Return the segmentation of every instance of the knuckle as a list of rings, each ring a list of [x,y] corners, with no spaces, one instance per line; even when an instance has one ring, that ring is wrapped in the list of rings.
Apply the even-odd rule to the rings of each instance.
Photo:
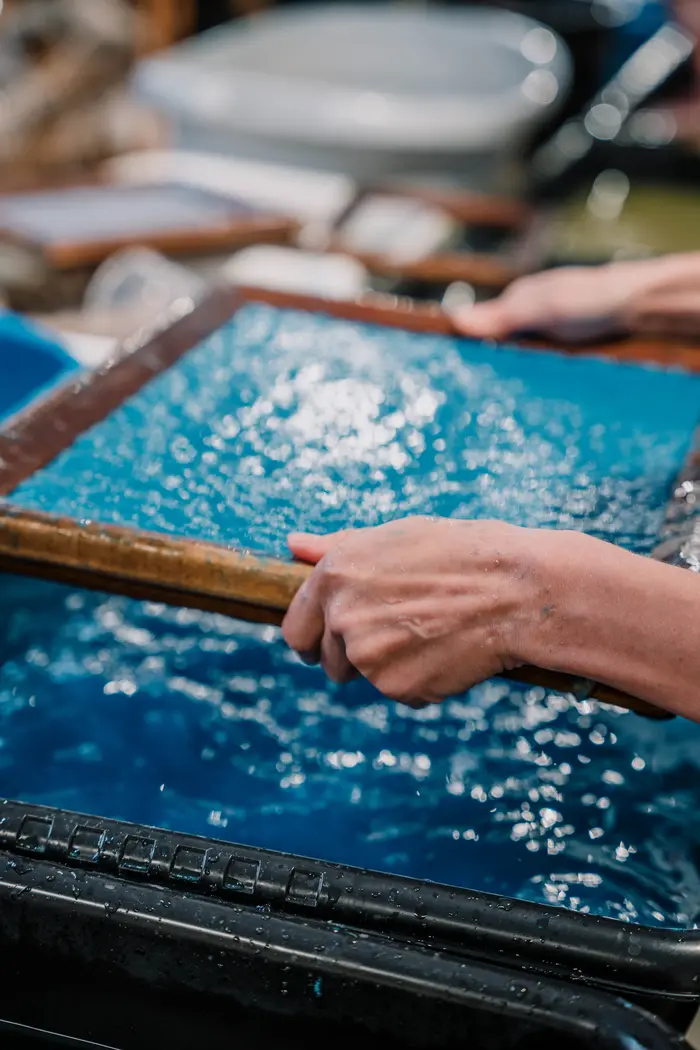
[[[510,301],[518,300],[531,295],[534,291],[538,291],[542,286],[545,279],[545,275],[540,274],[522,277],[513,282],[507,290],[505,298]]]
[[[348,611],[339,602],[335,602],[326,609],[326,624],[331,633],[343,638],[349,626]]]
[[[409,703],[412,699],[416,699],[418,695],[415,689],[411,687],[411,683],[404,679],[400,673],[397,673],[393,668],[382,672],[373,677],[373,683],[378,690],[386,697],[391,700],[404,703]]]
[[[346,655],[349,662],[360,673],[367,677],[371,677],[362,645],[346,641]]]
[[[344,583],[347,578],[347,569],[346,560],[342,553],[335,551],[324,557],[318,565],[316,570],[318,574],[321,585],[325,588],[336,588]]]
[[[376,685],[376,675],[387,657],[386,648],[382,641],[371,634],[365,634],[360,637],[354,636],[346,637],[346,654],[349,661],[363,676],[369,678]]]

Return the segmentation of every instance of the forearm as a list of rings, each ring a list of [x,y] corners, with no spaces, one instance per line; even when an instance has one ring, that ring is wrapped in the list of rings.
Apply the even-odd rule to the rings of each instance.
[[[647,260],[636,265],[646,269],[646,276],[635,292],[622,307],[620,319],[627,330],[644,335],[696,339],[700,333],[700,253],[694,252]],[[636,264],[622,264],[632,266]]]
[[[546,549],[544,602],[534,620],[522,650],[528,662],[552,670],[574,674],[606,684],[700,722],[700,576],[690,571],[664,565],[586,536],[570,533],[549,534]]]

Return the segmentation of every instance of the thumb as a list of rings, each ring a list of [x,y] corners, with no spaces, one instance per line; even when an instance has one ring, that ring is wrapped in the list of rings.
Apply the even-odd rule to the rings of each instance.
[[[288,546],[295,558],[313,565],[318,563],[344,533],[342,531],[322,536],[304,533],[293,533],[288,536]]]
[[[495,339],[502,338],[510,334],[513,328],[503,303],[499,299],[475,305],[467,309],[451,311],[450,316],[457,331],[464,335],[474,338],[487,339]]]

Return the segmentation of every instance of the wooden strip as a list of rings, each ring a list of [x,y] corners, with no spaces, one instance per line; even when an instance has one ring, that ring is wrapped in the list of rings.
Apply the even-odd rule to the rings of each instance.
[[[459,223],[478,226],[492,226],[505,229],[518,228],[530,219],[528,209],[517,200],[427,187],[405,187],[390,185],[375,189],[363,187],[336,219],[329,244],[329,250],[348,255],[362,263],[370,272],[379,276],[396,279],[410,279],[432,283],[447,283],[462,281],[494,291],[504,289],[523,272],[510,258],[483,252],[442,250],[420,259],[404,260],[394,257],[389,253],[354,250],[348,247],[343,236],[344,225],[363,201],[375,195],[397,197],[419,201],[439,207]]]
[[[218,290],[203,303],[166,330],[160,332],[132,352],[123,352],[101,371],[87,375],[78,381],[71,381],[12,421],[9,428],[0,433],[0,496],[7,495],[29,476],[52,460],[81,434],[104,418],[149,381],[176,362],[182,355],[214,331],[232,315],[240,302],[232,288]]]
[[[284,612],[298,589],[312,571],[306,565],[255,556],[218,545],[121,527],[79,522],[71,519],[13,509],[5,509],[0,512],[0,555],[40,565],[57,565],[77,573],[84,570],[118,581],[130,581],[142,585],[171,588],[181,594],[224,600]]]
[[[448,283],[459,281],[494,290],[502,290],[521,274],[507,261],[495,254],[463,251],[439,252],[418,260],[399,260],[388,254],[352,251],[343,246],[342,239],[331,241],[331,249],[354,258],[363,264],[370,272],[383,277],[418,280],[433,283]]]
[[[238,287],[238,295],[242,301],[263,303],[277,308],[302,310],[353,322],[379,325],[419,333],[455,335],[454,323],[437,302],[420,302],[407,297],[371,292],[367,293],[354,301],[324,299],[316,296],[294,294],[242,285]]]
[[[532,211],[528,204],[513,197],[505,197],[466,191],[448,187],[390,183],[363,188],[341,218],[345,218],[364,199],[371,196],[383,196],[387,195],[420,201],[441,208],[458,221],[466,225],[491,227],[516,230],[526,225],[531,219]]]
[[[185,227],[126,233],[99,239],[66,240],[54,241],[35,236],[28,236],[10,226],[0,228],[0,241],[25,248],[48,268],[62,270],[97,266],[112,254],[136,243],[162,253],[180,256],[205,255],[235,250],[256,243],[288,244],[299,231],[299,222],[288,215],[258,209],[239,209],[235,202],[214,192],[194,187],[186,187],[191,197],[216,202],[222,207],[221,219],[196,228]],[[60,205],[61,190],[103,190],[105,209],[110,208],[110,191],[131,194],[137,200],[139,191],[148,188],[152,190],[167,189],[173,184],[169,181],[144,187],[134,184],[119,184],[100,176],[78,181],[66,179],[48,180],[32,190],[23,185],[14,190],[5,187],[0,194],[4,198],[26,198],[35,194],[56,193],[56,203]]]
[[[44,245],[43,257],[47,267],[62,270],[97,266],[115,252],[137,244],[165,254],[182,257],[232,251],[255,243],[288,243],[297,229],[297,224],[285,218],[260,214],[243,216],[196,230],[174,230],[123,235],[102,240],[68,241]],[[110,207],[106,198],[104,207]]]
[[[279,625],[299,588],[309,577],[313,569],[304,564],[262,558],[213,544],[92,523],[85,524],[47,515],[8,509],[0,513],[0,569],[21,574],[45,577],[76,585],[177,605],[213,611],[239,618]],[[602,685],[586,685],[584,695],[661,720],[672,716],[636,698]],[[533,668],[521,668],[507,677],[563,692],[578,692],[582,682],[570,676]]]
[[[0,572],[27,577],[45,579],[65,585],[177,607],[185,607],[227,616],[231,618],[274,626],[281,626],[285,612],[194,592],[180,591],[173,587],[141,582],[129,579],[91,571],[85,567],[73,568],[62,565],[17,558],[0,554]]]

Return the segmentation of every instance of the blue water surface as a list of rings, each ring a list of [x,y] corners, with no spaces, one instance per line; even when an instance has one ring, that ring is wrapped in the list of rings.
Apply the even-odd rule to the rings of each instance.
[[[700,728],[679,720],[661,725],[543,691],[491,682],[441,706],[416,713],[386,701],[364,682],[336,688],[286,650],[276,631],[201,613],[6,578],[0,589],[0,794],[487,890],[656,925],[693,926],[699,914]],[[700,385],[690,376],[578,358],[493,348],[458,340],[359,325],[252,305],[12,495],[26,507],[142,526],[283,554],[286,530],[374,523],[409,512],[500,517],[523,524],[584,529],[646,554],[653,547],[674,475],[687,450],[700,409]]]
[[[14,492],[12,501],[29,508],[165,531],[283,554],[287,532],[299,528],[330,530],[350,525],[369,525],[409,513],[502,518],[524,525],[581,528],[644,552],[653,546],[669,491],[700,414],[700,378],[579,357],[500,349],[468,341],[355,324],[306,313],[251,305]]]

